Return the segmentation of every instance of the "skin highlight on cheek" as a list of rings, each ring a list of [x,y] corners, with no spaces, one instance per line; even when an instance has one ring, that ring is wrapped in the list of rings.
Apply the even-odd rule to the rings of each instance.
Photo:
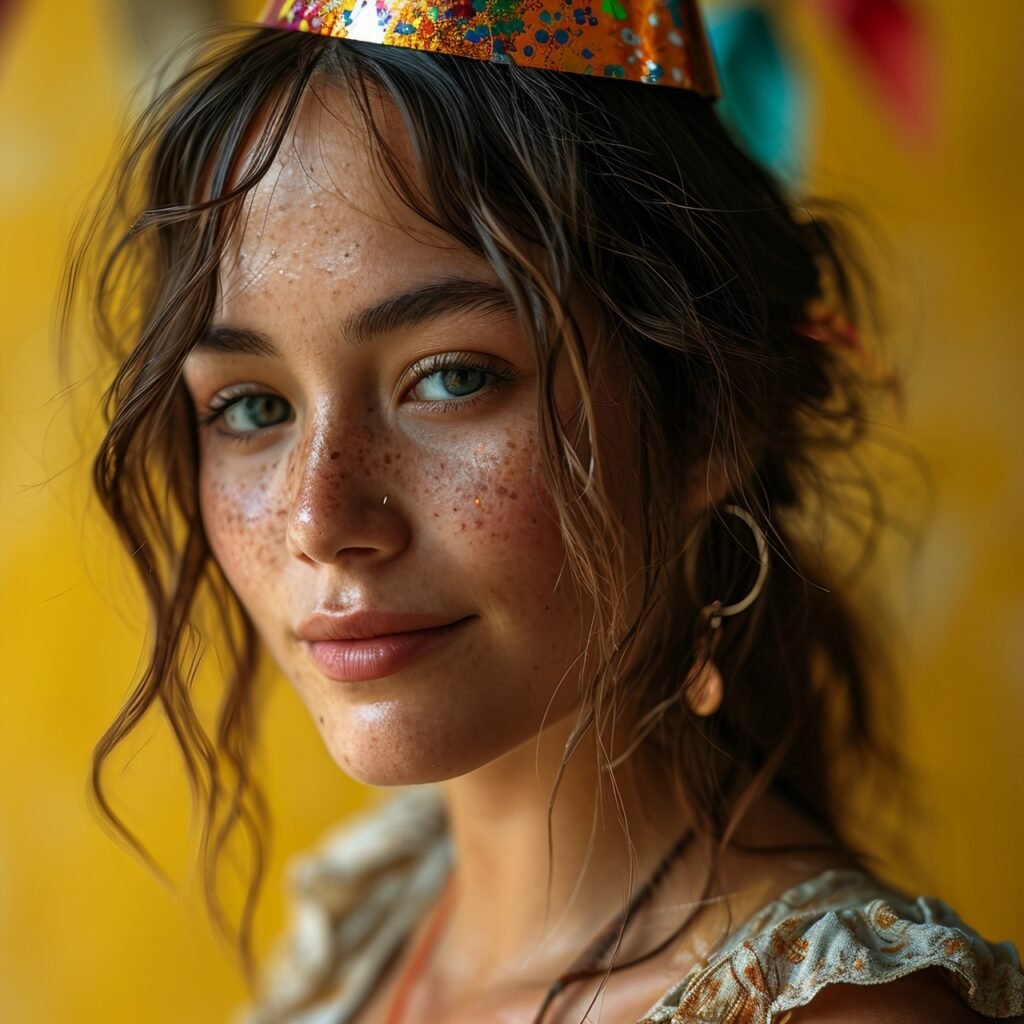
[[[437,479],[424,485],[420,498],[424,508],[429,508],[436,527],[449,534],[458,532],[468,547],[477,550],[496,542],[515,545],[550,546],[550,538],[538,536],[536,509],[530,511],[531,503],[538,501],[538,477],[531,453],[535,450],[531,434],[520,434],[520,441],[497,438],[485,444],[477,444],[464,455],[457,451],[448,459],[439,460]]]

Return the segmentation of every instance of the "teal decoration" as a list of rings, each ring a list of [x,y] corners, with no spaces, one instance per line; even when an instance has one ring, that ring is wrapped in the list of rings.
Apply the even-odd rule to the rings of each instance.
[[[741,7],[715,7],[707,10],[705,17],[723,91],[716,108],[728,128],[748,153],[786,182],[794,183],[800,179],[805,162],[808,130],[808,92],[798,65],[786,47],[765,10],[761,7],[745,5]]]

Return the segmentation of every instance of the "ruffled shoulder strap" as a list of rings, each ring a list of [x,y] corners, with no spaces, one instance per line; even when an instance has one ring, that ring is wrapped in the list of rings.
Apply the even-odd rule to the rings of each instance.
[[[664,1024],[671,1021],[695,1024],[782,1024],[786,1012],[808,1003],[821,988],[834,983],[877,984],[891,981],[929,966],[945,967],[950,983],[972,1009],[988,1018],[1005,1019],[1024,1014],[1024,980],[1020,955],[1011,942],[988,943],[939,898],[911,898],[884,885],[857,869],[831,869],[790,889],[747,920],[706,964],[698,965],[654,1006],[638,1024]]]
[[[364,1002],[387,963],[435,897],[451,867],[452,853],[442,797],[435,787],[423,786],[402,790],[331,830],[314,848],[291,861],[287,871],[291,922],[276,944],[263,974],[260,997],[255,1004],[242,1008],[232,1017],[235,1024],[345,1024]]]

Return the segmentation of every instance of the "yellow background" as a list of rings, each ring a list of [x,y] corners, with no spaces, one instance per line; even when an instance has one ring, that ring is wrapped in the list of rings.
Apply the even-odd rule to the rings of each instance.
[[[76,449],[54,370],[50,313],[67,233],[104,163],[141,62],[106,2],[78,4],[41,0],[23,4],[0,41],[0,575],[0,778],[0,1019],[20,1023],[226,1021],[245,990],[205,924],[195,878],[190,880],[187,796],[179,761],[159,721],[148,721],[110,775],[116,807],[183,888],[182,898],[170,893],[101,831],[84,798],[89,752],[128,694],[143,637],[144,618],[117,550],[84,510],[87,462]],[[872,213],[891,243],[886,283],[895,288],[896,338],[911,375],[906,433],[931,462],[938,486],[937,503],[923,549],[905,572],[900,561],[882,569],[900,613],[908,691],[908,745],[923,778],[922,798],[932,810],[932,825],[910,838],[923,872],[903,882],[949,901],[985,938],[1024,944],[1024,806],[1024,634],[1021,521],[1024,453],[1019,422],[1024,371],[1020,329],[1020,114],[1024,97],[1024,4],[1011,0],[967,6],[959,0],[932,0],[923,6],[935,34],[941,73],[938,102],[940,137],[929,150],[906,148],[852,62],[806,5],[787,5],[784,26],[818,90],[812,178],[818,190],[854,198]],[[260,952],[282,925],[281,866],[364,796],[331,763],[288,686],[277,685],[267,710],[268,742],[261,760],[278,829],[256,936]]]

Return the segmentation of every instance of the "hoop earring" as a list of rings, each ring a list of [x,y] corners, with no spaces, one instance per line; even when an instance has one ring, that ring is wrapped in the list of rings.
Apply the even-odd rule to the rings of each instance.
[[[749,514],[738,505],[724,505],[721,509],[742,519],[755,535],[760,565],[757,579],[748,594],[739,601],[727,606],[718,598],[702,608],[698,618],[695,660],[683,681],[681,692],[689,708],[695,715],[706,717],[718,710],[724,698],[724,683],[720,672],[714,661],[714,656],[721,637],[722,618],[745,611],[756,599],[763,588],[769,566],[768,548],[764,533]],[[686,561],[687,575],[692,592],[696,592],[693,558]]]
[[[745,510],[735,505],[724,505],[721,510],[737,515],[747,524],[755,535],[760,563],[758,576],[750,592],[741,600],[725,607],[718,598],[701,609],[698,620],[696,645],[697,657],[677,690],[646,712],[639,721],[626,749],[601,769],[607,772],[612,771],[627,760],[656,726],[666,711],[684,700],[694,715],[705,716],[714,713],[721,704],[724,694],[724,686],[721,675],[712,658],[719,642],[722,617],[741,613],[754,602],[763,588],[769,566],[768,546],[763,532]],[[689,554],[691,543],[688,539],[684,552],[684,570],[692,593],[696,593],[694,561]]]

